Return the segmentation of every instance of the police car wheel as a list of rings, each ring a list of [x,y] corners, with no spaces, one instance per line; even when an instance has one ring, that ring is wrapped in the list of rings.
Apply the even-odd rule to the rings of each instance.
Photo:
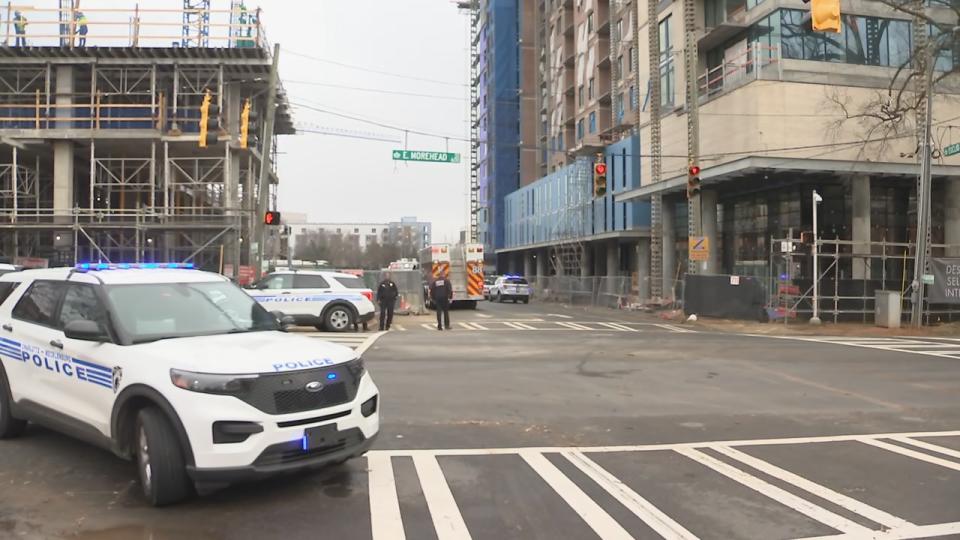
[[[529,298],[525,298],[521,301],[525,304],[529,304]]]
[[[325,326],[329,331],[338,332],[343,332],[349,329],[353,325],[352,315],[346,307],[340,306],[335,306],[328,311],[325,317]]]
[[[0,439],[14,438],[22,434],[26,427],[27,422],[13,417],[10,405],[11,401],[11,396],[5,375],[1,367],[0,369]]]
[[[179,502],[190,495],[191,485],[185,469],[186,465],[181,448],[179,447],[177,434],[164,414],[157,408],[150,407],[141,410],[138,416],[134,442],[136,449],[138,472],[144,495],[153,506],[163,506]]]

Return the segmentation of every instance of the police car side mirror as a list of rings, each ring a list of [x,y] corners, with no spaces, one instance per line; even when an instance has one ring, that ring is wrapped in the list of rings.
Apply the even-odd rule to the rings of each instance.
[[[110,340],[107,333],[100,324],[94,321],[84,320],[77,320],[69,322],[65,327],[63,332],[68,339],[97,342],[105,342]]]

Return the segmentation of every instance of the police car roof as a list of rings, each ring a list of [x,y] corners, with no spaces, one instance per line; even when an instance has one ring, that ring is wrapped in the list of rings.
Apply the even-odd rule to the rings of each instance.
[[[356,275],[347,273],[328,270],[279,270],[272,273],[275,274],[292,274],[315,275],[320,275],[339,278],[358,278]]]
[[[48,269],[27,270],[0,276],[0,281],[24,281],[37,279],[54,280],[66,280],[69,275],[71,282],[114,284],[190,283],[228,281],[225,277],[218,274],[196,270],[180,269],[121,269],[80,271],[73,268],[54,268]]]

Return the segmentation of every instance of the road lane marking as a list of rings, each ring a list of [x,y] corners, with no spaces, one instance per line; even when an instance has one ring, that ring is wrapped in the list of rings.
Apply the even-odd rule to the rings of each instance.
[[[541,453],[533,452],[521,452],[521,456],[527,463],[583,520],[599,537],[605,540],[633,540],[632,536],[571,480],[566,476]]]
[[[634,328],[629,327],[623,324],[610,322],[600,322],[599,324],[608,328],[621,331],[632,332],[639,332],[639,330]]]
[[[456,324],[458,324],[463,328],[464,328],[468,330],[476,330],[471,324],[471,323],[464,322],[460,322]]]
[[[407,328],[402,325],[398,324],[394,324],[393,326],[392,324],[392,329],[395,329],[399,331],[403,332],[407,331]]]
[[[860,442],[896,453],[929,463],[942,466],[956,471],[960,471],[960,463],[943,459],[938,457],[933,456],[874,439],[865,439],[858,442]]]
[[[445,456],[515,455],[522,451],[545,453],[561,453],[567,451],[578,451],[588,453],[627,452],[639,452],[673,450],[680,448],[714,448],[718,446],[739,447],[808,444],[838,442],[861,442],[898,437],[921,438],[954,437],[960,436],[960,430],[953,431],[886,433],[855,435],[841,435],[762,439],[728,440],[697,442],[585,447],[541,447],[434,449],[372,450],[368,455],[379,454],[395,456],[412,456],[416,455]]]
[[[367,461],[369,484],[369,499],[373,540],[404,540],[405,537],[391,457],[383,455],[368,455]]]
[[[365,339],[356,349],[358,354],[362,354],[367,350],[381,337],[386,333],[381,331],[374,334]]]
[[[485,331],[489,330],[489,328],[479,323],[475,322],[472,322],[474,323],[470,323],[478,330]]]
[[[561,453],[563,456],[655,531],[665,538],[681,540],[695,540],[697,537],[660,510],[598,464],[582,453],[574,451]]]
[[[483,318],[492,318],[493,316],[488,314],[480,313],[479,313],[474,314],[478,317]]]
[[[529,325],[522,322],[514,322],[516,323],[512,323],[521,329],[528,330],[536,330],[538,329],[534,327]]]
[[[415,455],[413,460],[436,532],[439,540],[469,540],[471,536],[463,519],[462,515],[436,458],[428,455]]]
[[[425,329],[430,330],[435,330],[436,328],[437,327],[429,323],[422,323],[421,326],[422,327]]]
[[[928,443],[924,441],[915,440],[908,437],[891,437],[890,439],[920,448],[936,452],[951,457],[960,459],[960,451],[945,447]]]
[[[591,330],[591,328],[577,323],[569,322],[559,322],[555,324],[557,324],[564,327],[575,330],[580,331],[586,331]]]
[[[950,522],[946,523],[927,525],[915,525],[884,531],[878,531],[866,536],[842,534],[813,537],[804,538],[800,540],[838,540],[842,539],[857,540],[885,540],[906,539],[933,538],[960,533],[960,522]]]
[[[690,448],[677,448],[676,452],[764,495],[769,498],[832,528],[842,532],[864,535],[874,532],[869,529],[786,491],[714,458],[698,450]]]
[[[832,345],[840,345],[892,352],[929,356],[942,358],[957,359],[960,354],[960,346],[950,342],[939,343],[914,339],[896,338],[875,338],[828,336],[817,337],[783,336],[756,334],[741,334],[750,337],[761,337],[818,343]],[[927,339],[946,339],[944,338],[923,338]]]
[[[565,319],[572,319],[573,317],[568,315],[560,314],[547,314],[548,317],[553,317]]]
[[[914,524],[811,481],[793,473],[750,455],[726,446],[715,446],[714,450],[737,461],[826,500],[888,528],[908,526],[913,526]]]
[[[667,324],[652,324],[653,326],[668,330],[677,333],[696,333],[695,331],[683,328],[678,326]]]

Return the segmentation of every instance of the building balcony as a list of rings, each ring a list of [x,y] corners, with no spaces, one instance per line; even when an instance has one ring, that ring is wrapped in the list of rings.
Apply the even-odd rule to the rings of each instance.
[[[744,5],[730,12],[725,14],[725,19],[716,23],[714,26],[708,26],[703,34],[698,40],[698,46],[700,50],[709,50],[721,45],[737,35],[742,33],[749,29],[749,25],[747,21],[747,11]]]
[[[759,43],[753,43],[736,57],[728,59],[720,65],[705,71],[698,77],[699,95],[701,102],[711,99],[716,96],[736,89],[751,81],[761,79],[768,79],[781,80],[783,76],[783,64],[779,46],[770,47]]]

